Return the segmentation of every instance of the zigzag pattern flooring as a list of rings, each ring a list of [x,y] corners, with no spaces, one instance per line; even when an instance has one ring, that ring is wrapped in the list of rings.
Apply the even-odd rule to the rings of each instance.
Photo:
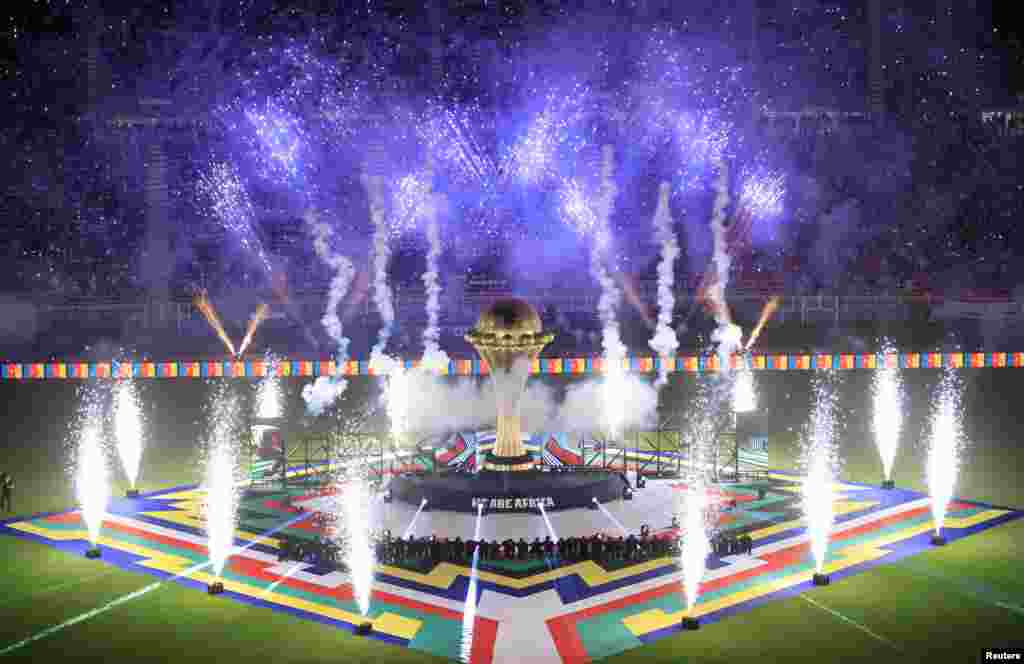
[[[426,572],[381,565],[377,568],[370,611],[374,638],[474,664],[517,662],[589,662],[677,632],[683,608],[678,570],[673,560],[665,557],[611,570],[589,561],[514,575],[490,568],[479,572],[476,611],[464,620],[470,569],[444,562]],[[724,514],[723,529],[747,532],[754,538],[753,555],[711,558],[695,613],[709,623],[767,601],[806,590],[812,573],[807,540],[797,512],[798,477],[789,473],[773,472],[771,489],[762,501],[749,486],[727,487],[724,494],[740,504],[735,512]],[[257,535],[296,516],[288,507],[265,497],[245,500],[236,543],[253,545],[230,560],[223,579],[227,597],[351,630],[362,621],[346,574],[277,560],[277,538]],[[113,499],[100,538],[104,563],[168,578],[207,558],[198,510],[202,495],[195,487],[180,487],[131,499]],[[885,491],[867,485],[840,484],[837,517],[826,570],[836,579],[924,550],[933,527],[927,497],[900,489]],[[76,510],[2,524],[1,534],[32,539],[83,556],[88,536]],[[1022,512],[962,501],[952,504],[944,533],[951,542],[1020,517]],[[669,481],[653,481],[633,500],[609,508],[632,531],[652,513],[667,515],[674,488]],[[576,510],[557,514],[556,532],[565,535],[614,529],[602,511]],[[486,537],[505,531],[504,524],[517,533],[547,534],[540,516],[493,516]],[[471,537],[473,524],[435,514],[415,530]],[[204,591],[212,576],[196,572],[175,582]],[[311,535],[312,525],[302,520],[283,532]],[[386,524],[388,515],[380,513],[376,525]],[[311,507],[317,496],[304,496]]]

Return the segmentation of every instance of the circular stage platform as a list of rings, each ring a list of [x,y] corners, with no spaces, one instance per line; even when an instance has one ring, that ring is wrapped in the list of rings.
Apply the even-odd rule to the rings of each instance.
[[[389,485],[393,498],[417,506],[425,499],[430,510],[476,513],[478,505],[482,503],[485,512],[513,513],[538,511],[541,504],[548,511],[590,507],[595,499],[602,504],[622,498],[623,490],[628,484],[622,474],[605,471],[574,471],[570,472],[546,471],[497,472],[485,470],[476,473],[450,473],[434,475],[400,475],[393,478]]]

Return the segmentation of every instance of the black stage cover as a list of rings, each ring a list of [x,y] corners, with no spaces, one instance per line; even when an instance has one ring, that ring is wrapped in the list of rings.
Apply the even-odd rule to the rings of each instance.
[[[539,471],[497,472],[484,470],[477,473],[451,473],[436,475],[403,475],[394,477],[389,486],[394,498],[419,507],[424,498],[431,510],[462,512],[476,512],[479,504],[483,505],[484,511],[508,513],[538,511],[540,506],[549,511],[589,507],[595,499],[602,504],[620,498],[628,482],[621,474],[604,471],[591,471],[551,472]]]

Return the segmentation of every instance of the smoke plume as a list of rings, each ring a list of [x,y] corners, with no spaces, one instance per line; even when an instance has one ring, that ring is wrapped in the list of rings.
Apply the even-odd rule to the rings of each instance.
[[[673,291],[674,279],[674,264],[680,253],[679,247],[672,229],[672,220],[669,208],[670,183],[662,182],[660,186],[658,203],[654,217],[655,236],[661,247],[661,259],[657,267],[658,283],[658,318],[654,335],[648,345],[660,356],[664,357],[674,354],[679,345],[675,332],[671,325],[675,303]],[[655,387],[662,387],[667,381],[668,365],[662,361]]]
[[[725,298],[725,290],[728,282],[731,260],[728,251],[725,222],[726,210],[729,204],[729,180],[727,166],[720,156],[715,160],[719,176],[716,182],[716,197],[714,203],[711,223],[713,240],[713,254],[714,276],[713,283],[708,286],[708,297],[712,301],[717,327],[712,334],[712,340],[718,343],[717,350],[723,372],[729,369],[729,357],[742,345],[742,332],[732,321]]]
[[[380,176],[363,176],[363,184],[369,197],[371,218],[374,230],[373,239],[373,299],[382,320],[382,326],[378,339],[371,352],[371,358],[383,354],[389,341],[394,326],[395,314],[392,291],[388,281],[387,269],[391,254],[387,223],[381,195],[382,182]]]
[[[348,257],[334,252],[330,247],[331,229],[327,224],[319,221],[313,214],[309,214],[306,220],[313,238],[314,249],[317,257],[336,272],[330,283],[327,305],[321,321],[328,335],[337,345],[337,364],[339,368],[348,358],[349,339],[343,335],[342,321],[338,313],[338,308],[348,292],[354,276],[354,266]],[[321,376],[313,383],[305,386],[302,393],[308,412],[313,415],[319,415],[343,393],[347,386],[347,380],[340,376]]]

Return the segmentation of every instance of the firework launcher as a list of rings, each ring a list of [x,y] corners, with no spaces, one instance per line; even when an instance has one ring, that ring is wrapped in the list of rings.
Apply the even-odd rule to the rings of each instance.
[[[815,573],[812,578],[812,582],[814,586],[826,586],[830,585],[830,578],[828,574],[820,573]]]
[[[208,585],[208,594],[213,595],[218,595],[223,593],[225,589],[223,583],[219,581],[216,581]]]
[[[881,488],[887,490],[892,490],[895,488],[895,484],[894,480],[886,479],[881,484]]]
[[[373,627],[372,622],[365,621],[358,624],[355,628],[355,634],[361,636],[368,636],[372,633]]]
[[[931,537],[931,542],[933,546],[942,546],[947,543],[947,539],[943,534],[939,533],[934,533]]]
[[[139,493],[138,489],[131,488],[131,489],[126,490],[126,497],[129,498],[137,498],[139,497]]]
[[[687,631],[694,631],[699,629],[700,623],[698,618],[689,616],[684,616],[681,621],[681,626],[682,630]]]
[[[101,558],[101,552],[100,548],[96,546],[93,546],[85,551],[85,557],[89,559],[97,559]]]

